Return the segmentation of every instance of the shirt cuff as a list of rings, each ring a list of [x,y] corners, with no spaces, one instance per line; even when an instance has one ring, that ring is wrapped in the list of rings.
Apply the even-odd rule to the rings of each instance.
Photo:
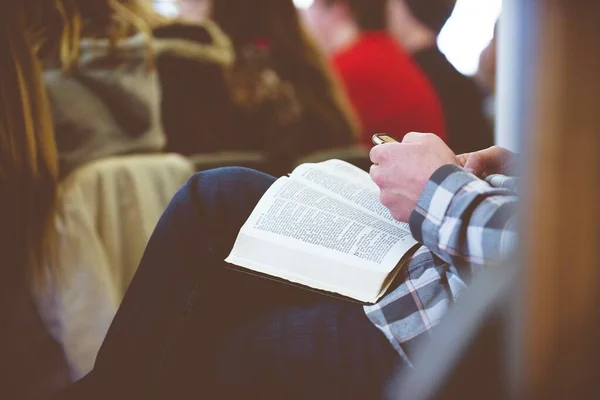
[[[455,165],[450,164],[441,167],[433,173],[420,196],[416,208],[411,214],[409,221],[411,232],[414,238],[431,250],[435,252],[439,249],[439,231],[443,221],[451,204],[453,199],[463,187],[474,181],[481,181],[476,176]]]

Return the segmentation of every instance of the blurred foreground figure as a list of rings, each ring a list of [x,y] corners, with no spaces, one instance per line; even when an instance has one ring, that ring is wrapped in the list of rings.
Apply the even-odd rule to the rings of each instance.
[[[51,120],[42,80],[42,72],[38,57],[40,48],[53,45],[41,33],[48,33],[49,24],[60,18],[59,8],[61,3],[50,0],[5,0],[0,2],[0,56],[2,63],[0,70],[0,306],[0,399],[49,399],[53,394],[70,384],[69,369],[62,349],[42,321],[33,296],[34,289],[44,284],[46,278],[58,271],[47,271],[45,260],[53,243],[54,208],[57,194],[58,164]]]

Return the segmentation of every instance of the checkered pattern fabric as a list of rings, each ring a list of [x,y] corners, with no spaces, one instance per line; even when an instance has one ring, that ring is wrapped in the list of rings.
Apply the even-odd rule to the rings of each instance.
[[[485,181],[480,179],[460,168],[452,165],[447,165],[436,171],[429,180],[410,219],[411,233],[423,246],[415,250],[397,279],[397,287],[375,305],[365,306],[365,312],[374,325],[383,332],[403,358],[410,362],[404,347],[420,335],[427,334],[436,326],[471,280],[483,267],[499,261],[513,250],[517,244],[515,214],[518,201],[515,178],[497,175],[491,176]]]

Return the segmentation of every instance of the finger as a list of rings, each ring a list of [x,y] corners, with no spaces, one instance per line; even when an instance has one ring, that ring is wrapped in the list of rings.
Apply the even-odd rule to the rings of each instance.
[[[464,168],[472,173],[478,177],[483,177],[486,171],[486,159],[481,152],[474,152],[469,155],[464,165]]]
[[[379,165],[374,164],[370,168],[369,174],[374,183],[382,190],[390,186],[390,185],[393,180],[390,174],[388,169]]]
[[[369,173],[372,180],[379,186],[380,186],[381,182],[381,167],[376,164],[372,164],[370,168]]]
[[[390,143],[386,143],[378,145],[377,145],[373,147],[370,151],[370,154],[369,154],[371,162],[375,164],[380,164],[386,159],[387,159],[389,151],[389,146],[390,146],[394,145]]]
[[[465,153],[456,156],[457,162],[459,166],[464,168],[466,165],[468,161],[468,160],[473,153]]]
[[[416,132],[408,132],[404,137],[402,141],[402,143],[415,143],[422,142],[427,136],[432,134]]]
[[[508,169],[515,160],[515,154],[508,150],[504,148],[497,146],[493,146],[483,151],[482,154],[485,158],[486,164],[486,174],[506,173]]]
[[[498,146],[494,146],[489,148],[472,154],[464,168],[469,168],[475,170],[477,176],[484,177],[491,174],[502,173],[506,173],[508,169],[515,160],[515,154],[504,148]]]
[[[381,150],[378,148],[382,145],[377,145],[373,147],[372,147],[369,153],[369,157],[371,162],[374,164],[378,164],[380,159],[380,154],[379,154]]]

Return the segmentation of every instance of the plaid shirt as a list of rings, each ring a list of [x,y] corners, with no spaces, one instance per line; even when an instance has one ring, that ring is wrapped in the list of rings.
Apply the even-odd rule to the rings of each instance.
[[[428,333],[437,325],[460,294],[476,274],[485,266],[498,261],[516,246],[516,222],[514,217],[518,200],[516,188],[516,179],[500,175],[490,176],[484,181],[456,166],[448,165],[436,171],[429,180],[409,221],[413,237],[423,245],[417,249],[402,270],[397,280],[398,286],[375,305],[364,307],[367,316],[376,327],[381,330],[404,359],[410,364],[406,349],[416,338]]]

